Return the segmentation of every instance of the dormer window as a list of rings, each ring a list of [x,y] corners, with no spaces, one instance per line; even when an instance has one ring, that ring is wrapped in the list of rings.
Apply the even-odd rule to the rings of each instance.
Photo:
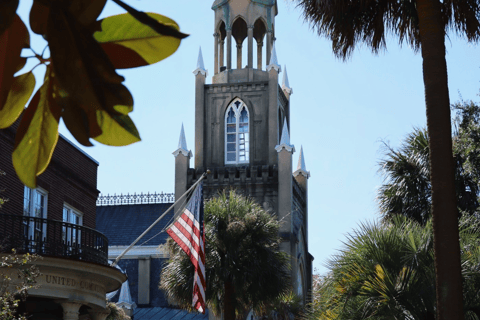
[[[225,116],[225,164],[234,164],[249,163],[249,113],[245,103],[239,99],[235,99],[227,109]]]

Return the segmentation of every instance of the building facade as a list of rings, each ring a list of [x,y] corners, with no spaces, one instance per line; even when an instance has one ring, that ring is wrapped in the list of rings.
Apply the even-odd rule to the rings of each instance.
[[[207,71],[204,66],[202,54],[200,49],[195,76],[195,143],[194,166],[190,167],[191,152],[187,149],[185,135],[182,127],[178,149],[174,152],[175,160],[175,195],[178,199],[205,171],[212,171],[204,183],[205,198],[211,197],[221,190],[232,188],[256,200],[266,210],[276,214],[277,218],[282,221],[280,233],[282,238],[281,249],[291,256],[292,278],[295,291],[306,301],[311,288],[312,262],[313,258],[308,251],[308,180],[310,173],[306,170],[303,149],[301,149],[296,172],[292,171],[292,158],[295,148],[290,142],[290,105],[292,92],[284,69],[282,85],[278,83],[282,69],[278,62],[274,43],[275,37],[275,17],[278,12],[276,0],[216,0],[211,8],[215,11],[214,32],[214,73],[211,84],[206,83]],[[232,60],[232,50],[236,50],[236,69]],[[242,61],[243,56],[247,57],[246,61]]]
[[[42,320],[47,319],[66,319],[71,320],[82,319],[103,320],[107,317],[105,294],[119,288],[126,279],[124,274],[108,265],[108,239],[95,229],[96,224],[97,174],[98,163],[60,135],[49,166],[45,172],[38,177],[38,186],[35,190],[27,187],[17,178],[11,159],[18,122],[9,128],[0,131],[0,169],[7,174],[0,177],[0,188],[4,190],[1,195],[9,200],[0,210],[0,256],[11,254],[14,248],[17,254],[31,253],[42,257],[33,262],[41,273],[37,280],[38,287],[28,290],[28,299],[20,305],[20,312],[28,314],[28,319]],[[16,278],[16,269],[2,269],[2,273],[12,273],[12,279]]]

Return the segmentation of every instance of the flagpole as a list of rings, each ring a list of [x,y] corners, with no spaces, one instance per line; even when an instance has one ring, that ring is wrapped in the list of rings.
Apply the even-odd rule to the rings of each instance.
[[[118,262],[135,244],[151,230],[164,216],[174,208],[177,203],[178,203],[193,189],[210,173],[210,170],[207,170],[207,172],[203,173],[196,183],[195,183],[178,199],[154,222],[128,247],[119,255],[111,265],[113,268]]]

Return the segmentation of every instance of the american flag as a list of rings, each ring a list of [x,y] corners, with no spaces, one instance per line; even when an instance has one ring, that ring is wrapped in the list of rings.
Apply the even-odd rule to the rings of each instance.
[[[205,314],[205,290],[206,286],[205,275],[205,251],[204,247],[205,237],[203,230],[204,226],[203,217],[203,181],[196,188],[191,198],[184,211],[179,217],[166,231],[189,257],[195,268],[193,292],[193,299],[192,306],[200,312]]]

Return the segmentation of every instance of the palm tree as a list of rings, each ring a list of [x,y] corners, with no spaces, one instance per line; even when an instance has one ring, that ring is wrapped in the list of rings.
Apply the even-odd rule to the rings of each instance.
[[[274,301],[279,295],[287,293],[290,286],[289,281],[290,273],[288,269],[289,256],[279,250],[280,237],[278,232],[280,224],[275,217],[267,213],[255,202],[231,191],[230,193],[223,193],[205,203],[205,229],[206,245],[205,249],[206,257],[205,270],[207,282],[206,295],[206,303],[208,308],[218,315],[223,309],[224,319],[232,320],[244,317],[253,308],[258,314],[265,309],[266,304]],[[188,257],[175,242],[169,240],[170,260],[162,271],[160,287],[165,290],[167,295],[178,302],[184,308],[191,309],[194,269]]]
[[[435,282],[432,221],[428,221],[425,226],[403,216],[396,216],[391,223],[364,223],[347,238],[344,248],[327,262],[330,272],[319,284],[311,312],[307,318],[312,319],[347,319],[351,320],[378,319],[434,320],[437,307],[435,301]],[[480,319],[479,306],[480,274],[478,270],[480,263],[480,251],[478,247],[480,240],[478,220],[471,216],[463,216],[460,221],[460,241],[462,248],[462,273],[465,286],[463,293],[465,302],[464,307],[465,313],[469,319]]]
[[[400,43],[406,42],[422,53],[428,131],[429,135],[432,196],[432,210],[434,229],[436,269],[439,306],[438,311],[439,319],[450,319],[463,318],[461,296],[460,251],[458,239],[457,216],[454,181],[454,166],[452,154],[450,111],[445,53],[445,33],[450,29],[472,41],[477,41],[480,37],[480,2],[475,0],[308,0],[296,0],[303,9],[306,20],[310,21],[319,34],[331,38],[333,53],[345,59],[352,53],[357,43],[364,42],[376,53],[386,46],[385,35],[387,31],[398,36]]]
[[[380,170],[384,177],[385,182],[378,191],[377,199],[382,217],[388,220],[399,213],[424,225],[431,217],[431,193],[429,156],[428,135],[425,129],[414,129],[405,139],[397,151],[385,143],[385,158],[379,162]],[[469,136],[480,134],[478,119],[467,117],[459,116],[456,122],[468,127],[475,127],[467,133],[461,126],[456,130],[453,138],[454,142],[455,186],[459,212],[467,214],[475,214],[479,206],[477,197],[480,193],[478,182],[480,178],[479,171],[472,171],[468,166],[469,161],[475,164],[480,160],[479,154],[472,154],[467,147],[477,146],[479,142]],[[476,169],[477,165],[471,166]]]

